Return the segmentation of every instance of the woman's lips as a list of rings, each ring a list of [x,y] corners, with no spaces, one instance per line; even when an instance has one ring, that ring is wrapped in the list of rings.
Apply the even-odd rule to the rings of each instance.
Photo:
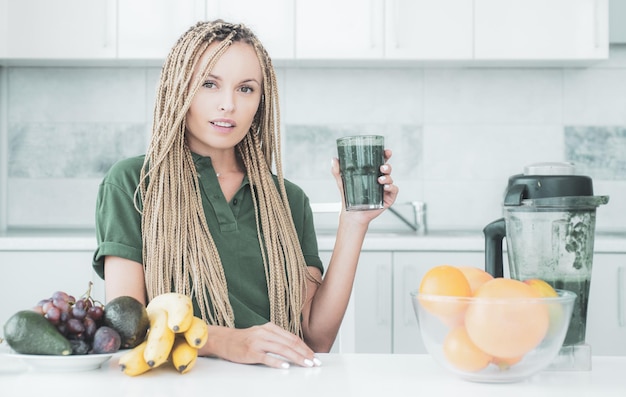
[[[236,125],[233,120],[212,120],[210,122],[217,131],[223,133],[230,133]]]

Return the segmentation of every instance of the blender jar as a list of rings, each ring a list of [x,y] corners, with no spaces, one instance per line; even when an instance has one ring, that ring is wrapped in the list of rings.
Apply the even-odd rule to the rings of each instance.
[[[592,178],[575,174],[573,165],[565,163],[549,163],[527,166],[524,173],[510,177],[503,204],[504,218],[495,221],[485,227],[485,270],[497,277],[503,277],[502,240],[505,236],[511,278],[522,280],[534,278],[543,279],[555,288],[573,291],[577,296],[572,317],[560,355],[551,367],[555,369],[589,370],[591,363],[591,347],[585,343],[586,321],[593,260],[596,214],[596,207],[608,203],[608,196],[593,196]]]

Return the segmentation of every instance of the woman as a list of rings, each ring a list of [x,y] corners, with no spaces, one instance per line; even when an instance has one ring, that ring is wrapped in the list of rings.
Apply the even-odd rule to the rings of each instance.
[[[145,304],[156,295],[173,290],[193,297],[196,314],[210,324],[209,340],[200,353],[242,363],[259,363],[284,369],[291,363],[304,366],[320,365],[314,352],[327,352],[332,346],[348,303],[362,243],[370,221],[383,211],[341,212],[335,248],[324,279],[308,199],[301,189],[284,179],[281,166],[278,97],[275,74],[270,58],[257,38],[244,26],[215,21],[198,24],[187,31],[173,47],[163,66],[154,114],[153,135],[146,155],[121,161],[114,165],[102,182],[98,197],[96,222],[98,243],[93,266],[104,279],[107,301],[121,295],[132,296]],[[390,175],[391,167],[386,164],[382,167],[386,208],[394,202],[398,192]],[[333,159],[332,171],[342,193],[337,160]]]

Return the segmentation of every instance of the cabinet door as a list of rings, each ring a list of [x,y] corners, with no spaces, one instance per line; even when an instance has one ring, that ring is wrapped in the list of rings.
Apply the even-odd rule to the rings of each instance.
[[[119,1],[118,24],[119,34],[118,45],[118,57],[128,59],[164,59],[179,37],[190,27],[197,22],[205,19],[205,5],[204,0],[180,0],[175,2],[170,0],[133,0],[133,1]]]
[[[64,59],[91,59],[112,58],[116,57],[116,0],[94,0],[90,1],[78,0],[8,0],[7,9],[7,33],[8,37],[7,48],[7,57],[30,59],[39,58]]]
[[[475,0],[475,58],[481,60],[503,60],[528,59],[557,60],[602,59],[608,58],[608,4],[606,0]]]
[[[294,59],[294,16],[295,0],[208,0],[207,7],[207,19],[211,20],[220,18],[226,21],[234,23],[243,23],[251,29],[263,44],[272,59]]]
[[[386,0],[385,25],[385,58],[396,59],[421,59],[436,60],[471,59],[473,55],[473,2],[465,0]]]
[[[296,58],[301,59],[379,59],[383,57],[384,35],[383,26],[384,4],[382,0],[347,0],[343,1],[325,0],[301,0],[296,2]]]
[[[626,253],[595,253],[594,259],[587,315],[586,341],[591,347],[593,355],[626,355]]]
[[[361,252],[360,258],[350,302],[342,323],[337,340],[331,352],[342,353],[391,353],[392,331],[392,304],[391,289],[392,285],[391,264],[392,257],[390,252]],[[321,252],[322,261],[327,265],[330,259],[331,252]]]
[[[0,59],[7,58],[8,31],[8,0],[0,0]]]
[[[410,293],[419,289],[422,277],[432,267],[443,264],[458,266],[474,266],[484,269],[484,252],[394,252],[393,257],[393,311],[394,315],[393,330],[393,353],[427,353],[422,340],[412,303]]]
[[[62,290],[78,298],[88,290],[90,280],[95,283],[92,289],[92,296],[101,302],[105,303],[103,282],[92,269],[91,264],[93,251],[2,251],[0,255],[0,266],[2,274],[0,278],[0,294],[2,301],[0,308],[0,324],[4,324],[9,317],[18,311],[31,308],[42,299],[49,298],[56,290]]]

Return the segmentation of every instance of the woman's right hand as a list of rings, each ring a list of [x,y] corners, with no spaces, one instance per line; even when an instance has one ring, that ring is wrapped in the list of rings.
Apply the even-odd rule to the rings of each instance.
[[[291,363],[305,367],[310,367],[322,364],[313,351],[297,336],[269,322],[263,325],[242,329],[236,329],[218,326],[209,326],[209,339],[204,347],[199,351],[200,355],[209,356],[216,356],[229,361],[246,364],[264,364],[270,367],[286,369]]]

